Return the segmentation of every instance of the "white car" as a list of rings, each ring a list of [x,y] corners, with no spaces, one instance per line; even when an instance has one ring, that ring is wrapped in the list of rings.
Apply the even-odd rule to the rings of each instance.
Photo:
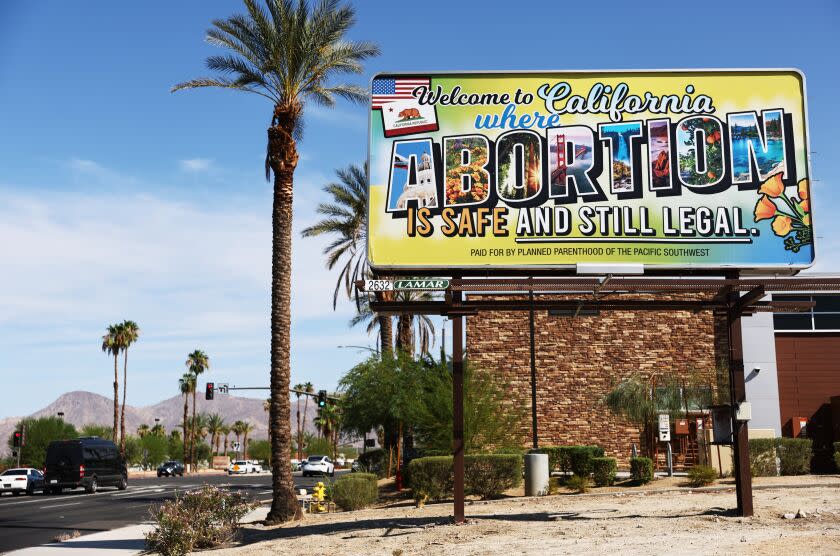
[[[336,459],[335,462],[340,468],[345,466],[346,462],[346,458],[345,458],[344,454],[339,454]]]
[[[302,470],[304,478],[305,477],[313,475],[327,475],[334,476],[335,472],[334,465],[328,456],[314,455],[308,457],[303,463]]]
[[[14,495],[18,495],[22,493],[32,494],[37,490],[44,491],[45,485],[44,477],[41,471],[33,468],[16,468],[9,469],[0,474],[0,494],[6,492],[10,492]]]
[[[252,462],[245,460],[239,460],[232,462],[228,468],[228,475],[236,474],[240,474],[257,473],[262,471],[261,466],[253,464]]]

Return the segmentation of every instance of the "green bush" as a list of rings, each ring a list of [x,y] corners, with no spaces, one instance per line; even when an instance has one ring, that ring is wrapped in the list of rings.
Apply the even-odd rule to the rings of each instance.
[[[693,487],[699,487],[708,485],[714,483],[718,475],[717,470],[711,466],[703,465],[698,465],[691,468],[688,473],[689,484]]]
[[[595,486],[609,486],[613,484],[616,476],[617,466],[615,458],[600,457],[596,457],[591,459],[593,470]]]
[[[837,471],[840,472],[840,442],[835,442],[833,443],[834,449],[834,460],[836,468]]]
[[[566,481],[566,488],[573,490],[579,493],[584,493],[589,491],[591,487],[591,479],[587,476],[574,475]]]
[[[631,477],[637,484],[646,484],[652,481],[654,475],[652,459],[645,457],[630,458],[631,470]]]
[[[780,462],[780,469],[781,475],[800,475],[809,473],[812,454],[812,441],[809,439],[787,438],[780,438],[779,443],[778,451]]]
[[[451,493],[453,489],[453,456],[432,456],[411,460],[406,468],[406,483],[412,489],[415,499],[419,500],[424,498],[439,500]]]
[[[514,454],[478,454],[465,456],[465,489],[467,493],[477,495],[484,499],[499,497],[504,491],[517,486],[521,484],[523,460],[521,456]]]
[[[145,534],[147,548],[166,556],[179,556],[197,550],[215,547],[228,542],[233,538],[237,530],[239,520],[255,506],[241,493],[220,489],[211,485],[206,485],[200,490],[188,492],[182,497],[167,501],[151,513],[155,528]]]
[[[358,456],[358,460],[363,469],[368,472],[376,475],[380,478],[386,477],[388,473],[388,452],[382,448],[370,450]]]
[[[768,438],[764,439],[749,439],[750,465],[750,469],[752,477],[763,476],[777,476],[778,472],[776,460],[777,449],[779,444],[779,438]]]
[[[378,495],[377,479],[375,475],[369,474],[363,474],[364,476],[360,474],[345,475],[339,479],[332,485],[331,494],[331,499],[342,509],[348,511],[360,509],[371,505],[376,502]]]
[[[604,456],[604,449],[598,446],[545,446],[540,448],[531,450],[530,453],[546,453],[549,457],[549,471],[558,470],[564,474],[573,473],[584,474],[588,475],[592,472],[591,463],[591,458]]]
[[[358,478],[363,478],[367,480],[372,481],[377,486],[379,478],[376,474],[364,472],[353,472],[350,476]]]

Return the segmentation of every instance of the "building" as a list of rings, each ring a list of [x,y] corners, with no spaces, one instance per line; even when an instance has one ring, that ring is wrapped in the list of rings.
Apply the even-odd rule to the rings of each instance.
[[[711,390],[718,390],[728,357],[726,318],[707,311],[602,311],[598,314],[574,315],[560,311],[534,311],[538,439],[541,445],[599,444],[610,455],[626,466],[634,444],[640,446],[640,428],[613,414],[602,400],[619,380],[632,374],[675,377],[708,384]],[[775,296],[787,300],[815,299],[816,307],[808,314],[782,314],[760,313],[742,318],[747,398],[752,404],[751,430],[758,434],[793,436],[803,434],[814,439],[815,470],[830,470],[831,441],[840,441],[840,430],[832,431],[831,396],[840,396],[840,295],[800,294],[794,296]],[[467,318],[467,350],[474,365],[507,385],[510,403],[531,408],[530,334],[529,313],[521,311],[480,312]],[[689,410],[679,432],[672,423],[672,441],[678,467],[689,467],[698,462],[697,433],[699,412]],[[520,426],[523,445],[531,444],[531,419],[524,420]],[[801,416],[806,422],[804,434],[793,425]]]

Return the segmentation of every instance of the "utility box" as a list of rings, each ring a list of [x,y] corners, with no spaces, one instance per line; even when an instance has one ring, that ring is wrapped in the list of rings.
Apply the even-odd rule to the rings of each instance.
[[[713,439],[712,444],[727,445],[733,444],[733,425],[732,420],[733,414],[731,405],[718,405],[709,407],[712,417]]]
[[[807,427],[808,421],[808,417],[792,417],[792,434],[793,438],[808,438],[808,431]]]
[[[675,435],[685,435],[689,434],[689,424],[688,419],[675,419]]]
[[[530,453],[525,455],[524,461],[525,465],[525,496],[543,496],[549,494],[549,461],[548,454],[534,453]]]

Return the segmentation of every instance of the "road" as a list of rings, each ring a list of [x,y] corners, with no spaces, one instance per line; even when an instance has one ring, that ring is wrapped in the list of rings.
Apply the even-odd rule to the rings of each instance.
[[[176,492],[197,488],[203,484],[229,485],[231,489],[241,490],[258,500],[269,500],[271,496],[271,476],[268,472],[263,474],[238,476],[212,475],[160,478],[130,479],[128,489],[124,491],[104,487],[94,495],[87,494],[81,489],[66,491],[59,495],[14,496],[7,494],[0,496],[0,553],[16,549],[50,543],[59,534],[78,531],[83,535],[107,530],[147,521],[149,517],[149,507],[174,497]],[[303,478],[299,471],[294,474],[296,488],[310,488],[321,479],[317,477]],[[336,476],[347,472],[337,471]]]

